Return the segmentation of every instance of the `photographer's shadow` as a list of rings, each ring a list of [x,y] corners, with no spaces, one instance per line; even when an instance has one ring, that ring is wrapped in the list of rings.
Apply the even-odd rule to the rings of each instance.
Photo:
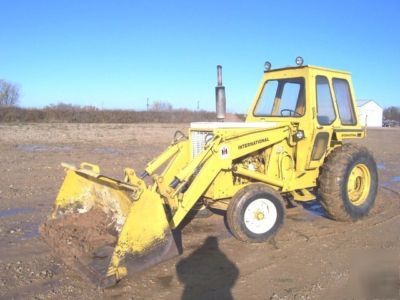
[[[182,295],[182,299],[232,299],[231,289],[239,276],[239,270],[226,256],[219,248],[217,238],[213,236],[209,236],[205,241],[201,247],[196,250],[189,256],[183,259],[176,265],[176,269],[179,280],[185,285],[184,290]]]

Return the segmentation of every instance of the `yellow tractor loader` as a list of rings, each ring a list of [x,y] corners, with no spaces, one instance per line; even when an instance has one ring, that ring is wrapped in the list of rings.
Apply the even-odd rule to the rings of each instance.
[[[179,226],[192,209],[200,204],[210,208],[226,210],[227,223],[232,234],[241,241],[255,243],[264,242],[276,234],[283,224],[285,213],[285,201],[303,202],[318,199],[329,217],[342,221],[354,221],[366,216],[374,204],[377,191],[378,174],[374,158],[366,148],[344,143],[346,139],[361,139],[367,134],[357,118],[357,108],[350,74],[346,72],[304,65],[300,56],[296,60],[297,66],[275,69],[267,61],[260,86],[244,122],[223,122],[225,111],[225,90],[222,84],[221,66],[218,66],[218,83],[216,90],[217,122],[192,123],[187,135],[177,132],[168,148],[148,164],[139,176],[130,168],[125,169],[125,178],[121,181],[104,176],[97,165],[83,163],[79,168],[64,164],[66,176],[55,202],[52,213],[40,228],[41,235],[58,256],[103,288],[113,285],[129,273],[142,270],[180,253]]]

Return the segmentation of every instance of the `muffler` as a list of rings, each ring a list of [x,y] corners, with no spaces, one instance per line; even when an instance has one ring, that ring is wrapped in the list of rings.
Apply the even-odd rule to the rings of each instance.
[[[218,64],[217,69],[217,85],[215,89],[216,97],[216,115],[217,121],[223,122],[225,118],[226,112],[226,101],[225,88],[222,83],[222,66]]]

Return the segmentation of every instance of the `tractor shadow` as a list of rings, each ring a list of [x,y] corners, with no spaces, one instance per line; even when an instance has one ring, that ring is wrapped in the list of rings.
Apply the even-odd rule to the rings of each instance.
[[[328,220],[333,220],[326,214],[325,210],[321,204],[320,199],[316,198],[318,199],[306,202],[297,202],[294,206],[292,201],[288,201],[286,206],[287,210],[287,218],[296,221],[311,221],[320,218]]]
[[[327,216],[325,211],[321,204],[318,200],[315,200],[307,202],[301,204],[306,211],[311,214],[315,216],[317,216],[324,217],[329,219],[329,217]]]
[[[184,284],[184,290],[181,299],[185,300],[188,299],[192,300],[197,299],[233,299],[231,289],[239,276],[239,270],[234,263],[230,261],[224,253],[220,249],[218,239],[214,236],[209,236],[200,247],[188,256],[179,261],[176,266],[176,271],[179,281]]]

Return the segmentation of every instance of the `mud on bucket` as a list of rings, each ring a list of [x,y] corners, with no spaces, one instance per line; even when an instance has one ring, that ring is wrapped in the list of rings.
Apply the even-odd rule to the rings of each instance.
[[[102,287],[111,286],[128,274],[142,270],[177,255],[181,252],[181,247],[176,242],[172,234],[165,211],[163,202],[159,195],[146,188],[143,181],[128,182],[120,181],[101,175],[97,166],[83,164],[80,169],[64,164],[67,174],[55,202],[55,206],[50,216],[40,227],[41,236],[59,258],[96,284]]]

